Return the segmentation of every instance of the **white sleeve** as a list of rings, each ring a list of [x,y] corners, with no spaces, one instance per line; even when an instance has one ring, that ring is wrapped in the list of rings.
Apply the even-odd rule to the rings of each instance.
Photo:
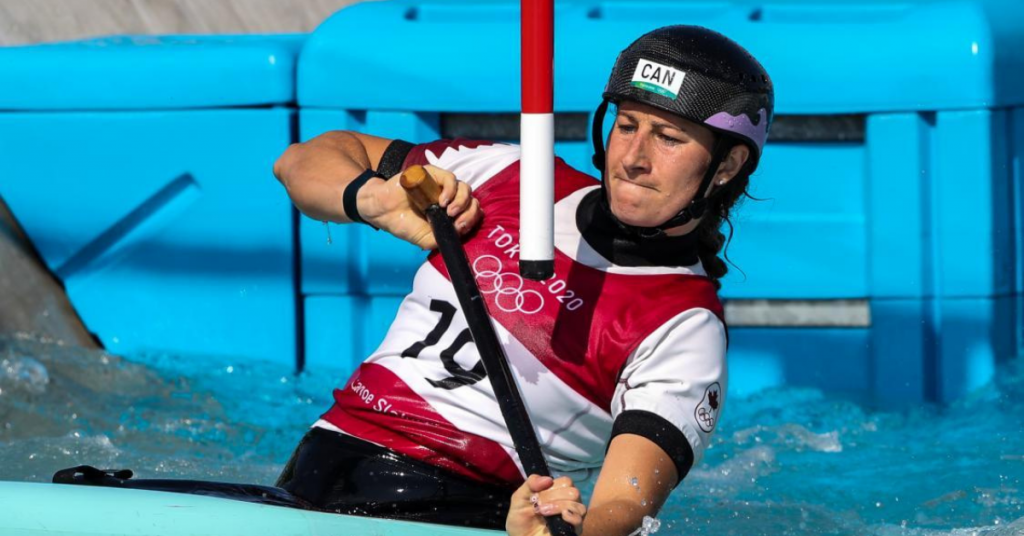
[[[427,144],[424,148],[424,155],[428,163],[453,173],[457,179],[466,183],[474,190],[520,159],[520,146],[498,143],[485,143],[457,140],[453,140],[445,144]]]
[[[676,463],[681,481],[692,465],[701,459],[721,413],[727,379],[726,355],[727,337],[724,324],[711,312],[705,309],[691,309],[675,317],[643,340],[627,361],[620,376],[611,407],[614,420],[613,436],[622,433],[633,433],[644,436],[658,444]]]

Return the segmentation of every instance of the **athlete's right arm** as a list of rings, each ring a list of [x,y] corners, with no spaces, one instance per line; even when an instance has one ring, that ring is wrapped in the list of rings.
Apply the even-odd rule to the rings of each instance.
[[[286,189],[292,201],[299,210],[313,219],[338,223],[350,223],[354,219],[345,213],[342,200],[346,187],[366,169],[377,169],[392,140],[349,131],[331,131],[304,142],[291,145],[274,164],[274,174]],[[410,205],[406,194],[398,182],[399,174],[385,180],[371,179],[360,188],[356,197],[358,213],[366,222],[425,249],[435,249],[436,243],[428,224]],[[455,179],[454,175],[442,169],[426,166],[441,187],[440,203],[455,220],[456,230],[465,234],[477,224],[482,214],[469,186]]]
[[[384,152],[393,140],[347,131],[332,131],[320,135],[305,142],[292,144],[279,158],[274,165],[274,174],[286,189],[295,206],[306,215],[317,220],[344,223],[353,221],[344,212],[341,200],[345,187],[366,169],[377,169]],[[382,181],[372,180],[360,192],[359,205],[365,204],[372,189],[371,185]]]

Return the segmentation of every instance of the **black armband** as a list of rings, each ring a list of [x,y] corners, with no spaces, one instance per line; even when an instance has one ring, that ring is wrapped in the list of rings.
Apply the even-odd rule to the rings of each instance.
[[[378,165],[377,170],[384,178],[389,178],[403,171],[403,167],[409,152],[416,146],[408,142],[396,139],[391,142],[384,152]]]
[[[369,180],[373,178],[384,178],[382,175],[371,169],[367,169],[358,176],[350,183],[346,187],[343,194],[343,208],[346,215],[353,223],[363,223],[377,230],[377,228],[364,220],[358,212],[357,201],[358,190]]]
[[[695,456],[692,447],[683,432],[663,417],[655,413],[641,410],[627,410],[618,415],[614,422],[609,445],[611,440],[619,434],[632,434],[644,437],[659,446],[670,458],[676,466],[678,479],[674,486],[678,485],[688,473],[694,463]]]

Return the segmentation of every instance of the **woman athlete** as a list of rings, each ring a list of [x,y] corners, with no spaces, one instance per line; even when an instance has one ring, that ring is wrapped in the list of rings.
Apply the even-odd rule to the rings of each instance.
[[[340,512],[505,529],[512,535],[546,534],[541,515],[560,515],[588,536],[625,536],[641,525],[644,516],[654,516],[707,447],[721,413],[725,395],[727,333],[717,289],[727,267],[718,256],[725,240],[719,229],[746,188],[760,158],[773,114],[773,86],[766,72],[747,51],[721,34],[695,26],[670,26],[643,35],[618,56],[594,119],[595,163],[602,181],[555,161],[555,277],[546,281],[528,281],[518,276],[519,147],[480,140],[445,140],[419,145],[353,132],[330,132],[287,149],[273,170],[297,207],[313,220],[364,223],[431,251],[436,245],[428,223],[411,206],[397,179],[406,167],[425,164],[442,189],[441,201],[462,234],[466,253],[531,415],[546,459],[558,480],[524,475],[456,298],[446,268],[434,251],[420,269],[382,344],[334,394],[335,402],[303,439],[277,484],[322,508]],[[596,480],[586,509],[573,482]],[[606,140],[602,123],[610,105],[615,122]]]

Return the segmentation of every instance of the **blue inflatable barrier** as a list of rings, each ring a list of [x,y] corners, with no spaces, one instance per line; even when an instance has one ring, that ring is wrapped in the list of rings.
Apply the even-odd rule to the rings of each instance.
[[[557,3],[555,105],[560,123],[555,152],[576,167],[591,173],[589,123],[616,54],[636,37],[656,27],[672,23],[705,25],[734,38],[763,62],[776,84],[778,117],[761,167],[752,180],[754,197],[735,214],[736,235],[727,252],[734,266],[722,286],[731,313],[731,390],[742,393],[783,384],[805,384],[886,401],[950,400],[987,381],[998,360],[1017,354],[1021,345],[1021,171],[1013,166],[1024,152],[1024,72],[1014,51],[1024,49],[1024,8],[1007,2],[892,3],[880,2],[808,3],[608,1]],[[304,140],[331,129],[350,129],[417,142],[455,135],[507,139],[519,136],[513,114],[519,110],[519,34],[516,2],[397,1],[356,5],[340,11],[309,37],[298,68],[301,136]],[[309,364],[356,365],[384,335],[388,323],[366,325],[367,312],[383,308],[406,291],[423,254],[362,227],[335,229],[336,244],[328,247],[322,224],[302,219],[302,291],[307,308],[305,337]],[[338,331],[362,328],[361,341],[349,347],[324,344]],[[777,314],[796,307],[802,314]],[[320,318],[326,310],[346,312]]]
[[[455,136],[517,141],[519,86],[518,3],[514,1],[396,0],[350,5],[308,36],[236,36],[118,37],[69,43],[0,49],[0,153],[6,161],[0,192],[90,328],[110,351],[121,353],[164,351],[193,356],[249,356],[297,366],[353,368],[378,345],[426,253],[364,226],[329,226],[295,215],[270,166],[288,144],[331,130],[349,129],[416,142]],[[749,199],[734,215],[736,234],[727,251],[734,265],[722,285],[730,324],[731,391],[737,395],[784,384],[808,385],[889,402],[953,399],[986,382],[1000,360],[1019,354],[1024,340],[1024,203],[1020,165],[1024,149],[1024,8],[1009,0],[894,3],[882,0],[687,3],[674,0],[567,0],[556,5],[556,152],[573,166],[591,173],[590,121],[616,53],[639,34],[672,22],[704,25],[727,34],[760,58],[776,82],[778,115]]]
[[[294,62],[304,36],[246,36],[115,37],[78,42],[0,49],[0,154],[5,162],[0,192],[44,260],[63,284],[85,324],[110,351],[118,353],[157,352],[202,356],[248,356],[294,364],[296,343],[291,206],[271,172],[273,162],[294,138]]]

